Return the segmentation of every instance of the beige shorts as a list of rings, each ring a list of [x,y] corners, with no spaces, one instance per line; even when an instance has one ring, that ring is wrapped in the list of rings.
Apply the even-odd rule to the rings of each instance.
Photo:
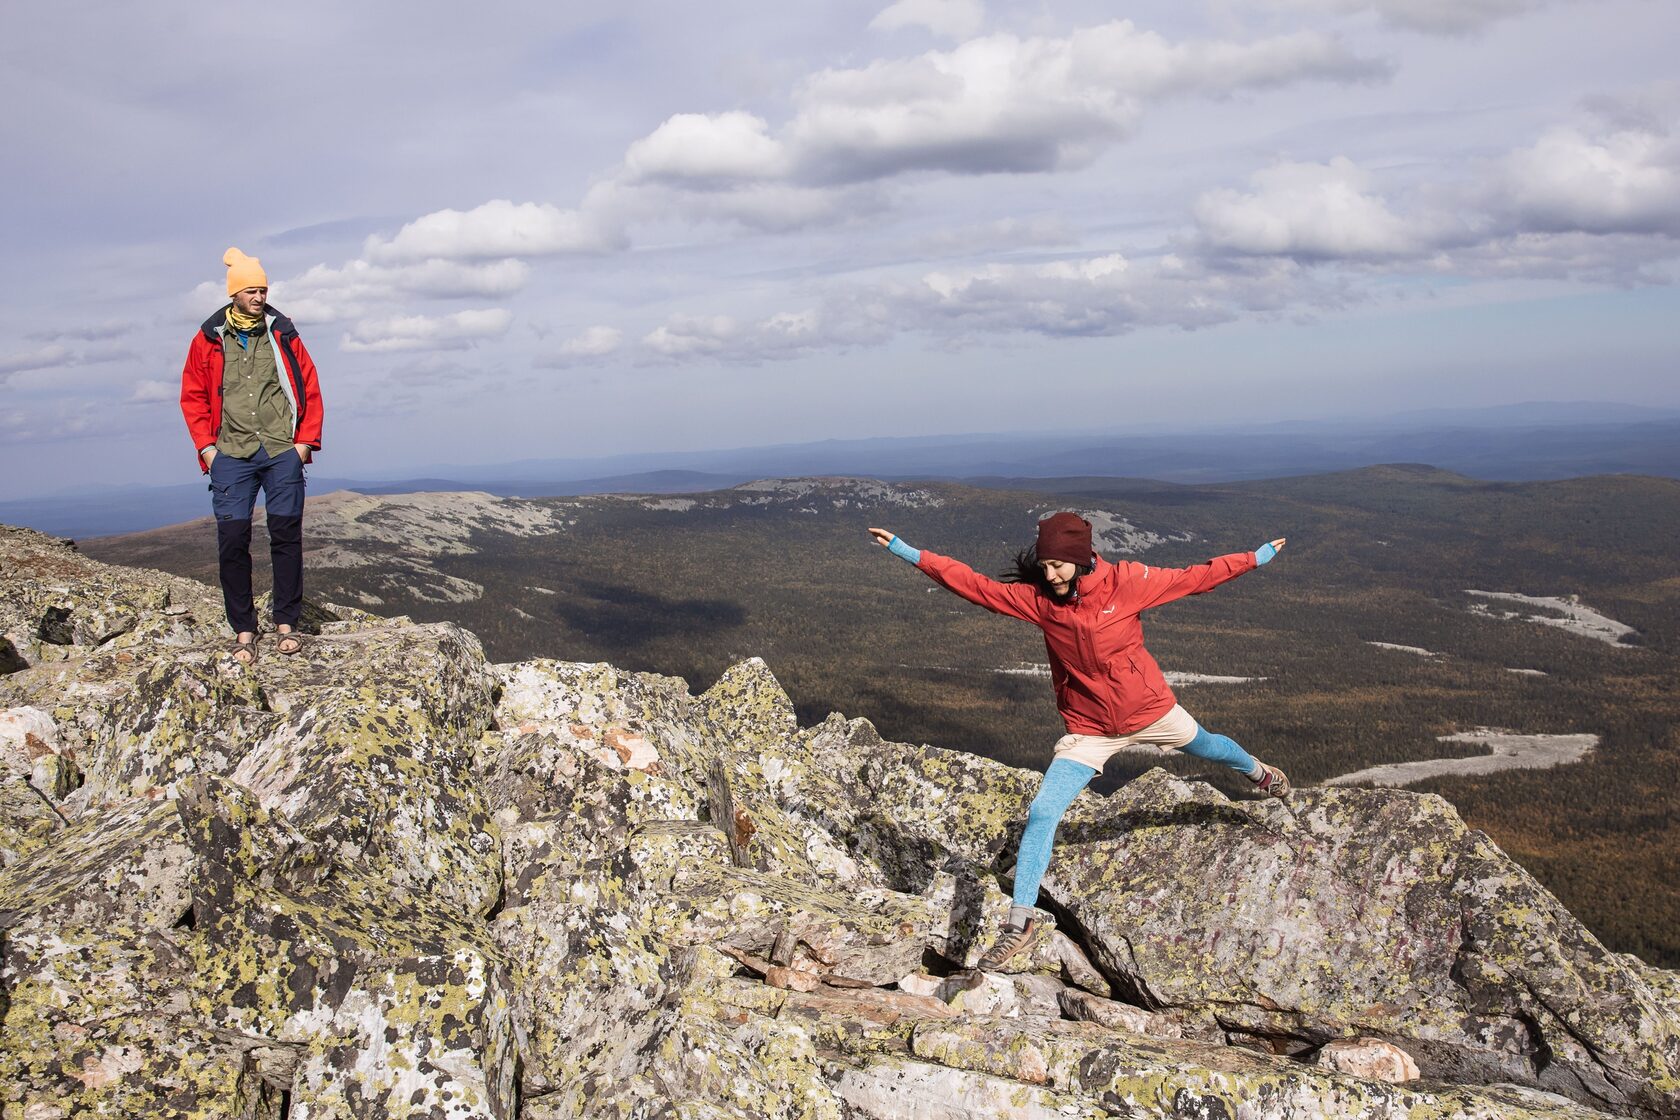
[[[1058,740],[1054,747],[1054,758],[1066,758],[1101,771],[1109,758],[1118,753],[1129,751],[1140,751],[1166,753],[1179,749],[1195,738],[1199,726],[1196,721],[1181,705],[1175,704],[1171,710],[1152,724],[1123,736],[1104,736],[1069,734]]]

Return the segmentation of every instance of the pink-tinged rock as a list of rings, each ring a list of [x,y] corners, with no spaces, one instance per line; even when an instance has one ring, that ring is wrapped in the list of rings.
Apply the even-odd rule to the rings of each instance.
[[[766,983],[773,987],[800,992],[813,992],[822,984],[820,978],[816,973],[805,970],[774,965],[769,965],[765,973]]]
[[[1365,1079],[1399,1083],[1415,1080],[1420,1076],[1419,1068],[1411,1056],[1399,1047],[1376,1038],[1357,1038],[1332,1041],[1320,1049],[1316,1060],[1318,1065]]]
[[[73,1068],[66,1071],[68,1076],[80,1081],[89,1089],[100,1089],[117,1083],[141,1070],[142,1062],[137,1052],[127,1047],[113,1046],[105,1049],[97,1055],[91,1054],[83,1058],[79,1069]]]
[[[1073,1020],[1091,1022],[1113,1029],[1159,1038],[1183,1038],[1182,1026],[1167,1017],[1133,1006],[1102,998],[1078,989],[1064,989],[1059,995],[1060,1007],[1065,1016]]]
[[[59,737],[57,725],[48,713],[35,707],[17,707],[0,710],[0,758],[21,772],[28,773],[37,759],[59,750]]]
[[[604,736],[606,744],[615,754],[619,762],[627,769],[648,770],[657,765],[660,757],[656,748],[644,735],[615,727],[606,729]]]

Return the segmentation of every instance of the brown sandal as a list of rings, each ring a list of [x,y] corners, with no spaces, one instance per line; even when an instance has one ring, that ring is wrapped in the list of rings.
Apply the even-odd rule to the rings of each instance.
[[[235,661],[243,665],[249,666],[255,664],[258,658],[258,646],[260,639],[260,633],[254,633],[249,643],[240,641],[237,635],[228,642],[225,651]],[[242,653],[249,656],[241,657]]]
[[[294,629],[286,632],[276,632],[276,652],[286,656],[296,656],[303,651],[302,633]],[[292,648],[288,649],[284,646],[287,641],[292,642]]]

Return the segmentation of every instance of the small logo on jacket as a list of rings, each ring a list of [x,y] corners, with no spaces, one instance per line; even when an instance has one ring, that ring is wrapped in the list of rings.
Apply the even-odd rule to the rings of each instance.
[[[1100,613],[1104,615],[1109,615],[1115,612],[1117,605],[1112,603]]]

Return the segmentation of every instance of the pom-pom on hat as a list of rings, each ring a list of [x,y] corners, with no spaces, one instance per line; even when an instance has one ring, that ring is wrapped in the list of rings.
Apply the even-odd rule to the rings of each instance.
[[[246,288],[268,286],[267,277],[257,258],[248,256],[236,247],[231,247],[225,251],[223,262],[228,267],[227,282],[227,293],[232,295]]]
[[[1090,523],[1075,513],[1063,511],[1038,522],[1038,534],[1035,548],[1036,558],[1040,561],[1061,561],[1089,567],[1092,562],[1092,531]]]

